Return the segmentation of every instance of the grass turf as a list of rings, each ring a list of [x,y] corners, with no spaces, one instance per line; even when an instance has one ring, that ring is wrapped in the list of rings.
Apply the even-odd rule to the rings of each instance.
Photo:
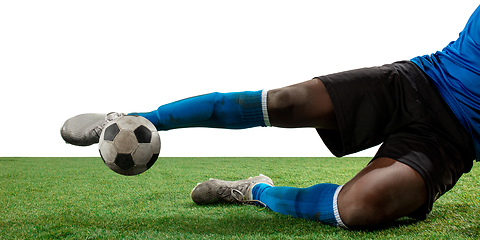
[[[367,231],[350,231],[323,225],[319,223],[281,215],[259,207],[223,204],[207,206],[196,206],[188,195],[195,184],[213,177],[228,180],[236,180],[261,173],[270,176],[277,186],[305,187],[322,182],[342,184],[355,175],[370,159],[363,158],[160,158],[150,170],[137,176],[126,177],[117,174],[107,168],[100,158],[0,158],[0,239],[222,239],[366,239],[405,238],[409,239],[428,238],[477,239],[480,232],[480,163],[475,163],[471,172],[463,176],[454,188],[435,203],[434,209],[426,221],[417,221],[404,217],[378,229]]]

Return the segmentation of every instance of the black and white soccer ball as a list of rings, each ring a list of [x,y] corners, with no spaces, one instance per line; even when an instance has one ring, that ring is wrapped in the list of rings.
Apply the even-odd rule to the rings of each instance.
[[[159,135],[154,125],[148,120],[143,117],[137,116],[131,116],[127,115],[118,118],[106,125],[102,131],[99,141],[99,152],[105,164],[111,169],[117,173],[129,176],[139,174],[149,169],[156,161],[159,155],[161,145]]]

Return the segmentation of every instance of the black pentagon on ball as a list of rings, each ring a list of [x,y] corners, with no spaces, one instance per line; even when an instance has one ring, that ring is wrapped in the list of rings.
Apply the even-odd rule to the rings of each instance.
[[[127,170],[134,166],[135,164],[131,155],[129,154],[117,154],[117,155],[114,162],[117,166],[123,170]]]
[[[104,134],[104,140],[109,141],[113,141],[116,136],[120,131],[120,130],[117,124],[115,123],[106,128]]]
[[[134,133],[137,139],[138,143],[150,143],[152,135],[151,131],[146,127],[143,125],[140,126],[134,130]]]

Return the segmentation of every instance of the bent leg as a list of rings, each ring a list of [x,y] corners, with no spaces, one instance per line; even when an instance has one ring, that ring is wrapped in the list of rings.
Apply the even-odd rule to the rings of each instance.
[[[253,198],[263,203],[270,209],[281,214],[312,220],[335,226],[345,226],[351,228],[364,228],[390,221],[409,214],[424,204],[427,198],[426,189],[423,178],[415,171],[405,164],[389,158],[379,158],[373,161],[342,187],[334,184],[324,183],[305,188],[281,187],[274,187],[264,184],[258,184],[252,189]]]
[[[362,227],[367,227],[386,222],[408,215],[417,209],[425,203],[427,199],[427,193],[424,180],[420,174],[405,164],[389,158],[377,158],[362,170],[344,186],[338,197],[338,207],[341,218],[346,225],[353,228]]]

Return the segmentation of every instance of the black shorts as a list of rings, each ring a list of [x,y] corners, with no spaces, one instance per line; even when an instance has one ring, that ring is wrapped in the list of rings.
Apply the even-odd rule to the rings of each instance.
[[[366,68],[317,77],[324,83],[333,103],[340,130],[317,130],[326,145],[335,156],[339,157],[372,147],[383,143],[374,158],[385,157],[391,158],[406,164],[416,170],[425,180],[427,191],[427,202],[409,216],[421,219],[426,218],[431,210],[435,200],[453,187],[463,173],[469,172],[472,167],[475,154],[471,137],[455,116],[427,75],[413,63],[408,60],[378,67]]]

